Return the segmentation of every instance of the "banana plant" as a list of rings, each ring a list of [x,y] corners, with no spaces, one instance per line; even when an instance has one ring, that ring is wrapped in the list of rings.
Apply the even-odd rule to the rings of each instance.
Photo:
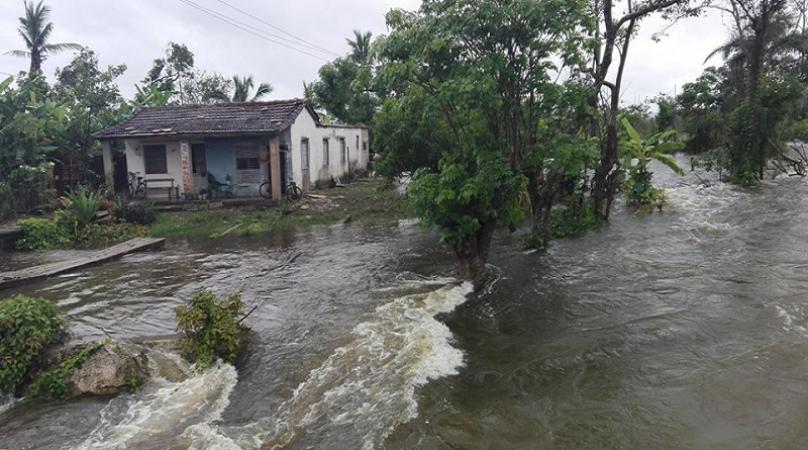
[[[672,141],[676,132],[673,130],[657,133],[646,139],[635,129],[627,118],[623,117],[621,121],[626,133],[620,148],[628,174],[626,181],[626,191],[630,203],[641,206],[650,205],[656,206],[661,209],[664,202],[664,191],[653,187],[652,182],[652,173],[648,169],[649,163],[653,160],[659,161],[680,176],[684,175],[684,171],[676,162],[671,153],[683,149],[683,143]]]

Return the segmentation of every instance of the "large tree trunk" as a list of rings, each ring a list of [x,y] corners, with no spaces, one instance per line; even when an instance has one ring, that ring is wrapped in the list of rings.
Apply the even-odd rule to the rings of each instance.
[[[454,245],[453,248],[458,258],[461,270],[466,277],[474,281],[475,285],[479,285],[483,280],[485,272],[485,268],[494,232],[496,228],[496,219],[491,219],[483,224],[476,234],[469,237]]]

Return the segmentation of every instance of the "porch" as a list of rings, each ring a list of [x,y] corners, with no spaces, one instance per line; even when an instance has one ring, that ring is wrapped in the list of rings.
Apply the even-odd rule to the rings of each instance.
[[[259,189],[263,183],[268,183],[272,200],[280,200],[291,176],[288,146],[281,143],[281,135],[255,135],[211,138],[205,136],[132,138],[124,140],[122,151],[114,151],[110,141],[103,141],[104,172],[107,183],[118,191],[129,191],[144,190],[149,200],[175,202],[183,201],[240,198],[260,199]]]

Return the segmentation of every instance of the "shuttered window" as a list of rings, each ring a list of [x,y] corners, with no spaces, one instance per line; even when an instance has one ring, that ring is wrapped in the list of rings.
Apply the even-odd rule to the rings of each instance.
[[[144,157],[144,168],[146,174],[167,174],[167,164],[166,145],[147,145],[143,147]]]

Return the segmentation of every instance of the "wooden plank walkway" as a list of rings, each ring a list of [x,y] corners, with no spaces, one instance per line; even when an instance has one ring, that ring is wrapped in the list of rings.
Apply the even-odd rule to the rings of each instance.
[[[161,247],[166,240],[162,238],[136,238],[102,250],[92,252],[83,257],[66,261],[46,264],[10,272],[0,273],[0,290],[36,281],[84,267],[111,260],[133,252]]]

